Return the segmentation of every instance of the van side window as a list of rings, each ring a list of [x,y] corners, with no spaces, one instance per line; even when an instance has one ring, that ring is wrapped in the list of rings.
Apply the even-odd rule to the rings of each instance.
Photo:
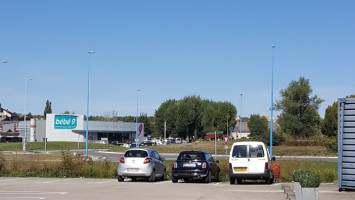
[[[255,146],[251,145],[249,148],[249,153],[250,155],[248,156],[253,157],[264,157],[264,150],[262,146],[263,145],[259,145]]]
[[[247,146],[245,145],[236,145],[236,147],[235,145],[233,149],[232,156],[234,158],[246,158],[247,156]]]

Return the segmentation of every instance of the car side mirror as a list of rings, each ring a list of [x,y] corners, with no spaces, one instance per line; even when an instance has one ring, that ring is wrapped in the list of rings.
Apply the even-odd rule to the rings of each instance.
[[[162,158],[159,160],[164,161],[165,161],[165,158]]]
[[[274,157],[272,157],[272,161],[275,161],[277,159]]]
[[[220,162],[217,160],[214,162],[218,164]]]

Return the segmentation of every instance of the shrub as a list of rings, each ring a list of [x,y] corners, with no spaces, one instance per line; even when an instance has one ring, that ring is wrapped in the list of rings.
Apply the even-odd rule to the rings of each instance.
[[[293,181],[296,182],[300,182],[300,181],[303,177],[304,174],[307,173],[307,170],[303,169],[297,169],[299,170],[295,170],[293,173],[292,178],[293,176]]]
[[[296,182],[300,182],[300,185],[303,187],[309,188],[310,187],[319,187],[320,183],[320,179],[318,175],[314,173],[303,169],[298,169],[300,170],[295,170],[293,174],[293,180]]]
[[[337,137],[333,137],[328,139],[327,139],[325,143],[325,147],[328,148],[326,149],[332,152],[337,152],[338,150],[338,144]]]

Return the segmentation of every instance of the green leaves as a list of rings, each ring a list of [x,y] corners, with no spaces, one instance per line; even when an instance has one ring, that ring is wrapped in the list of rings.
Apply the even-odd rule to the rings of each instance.
[[[227,130],[227,120],[229,124],[235,124],[236,109],[230,102],[215,102],[208,100],[203,100],[198,96],[193,96],[187,96],[180,100],[168,100],[161,104],[161,106],[155,111],[156,125],[156,130],[162,135],[164,131],[164,122],[167,121],[167,135],[173,137],[190,137],[195,136],[195,138],[204,136],[205,133],[218,130],[219,131]]]
[[[318,111],[319,106],[324,100],[317,97],[317,95],[311,97],[312,91],[308,80],[303,77],[300,77],[298,81],[292,81],[286,89],[280,92],[282,100],[278,101],[275,106],[276,110],[281,110],[282,112],[278,120],[282,130],[295,138],[305,137],[309,137],[315,135],[320,132],[320,126],[321,120]]]

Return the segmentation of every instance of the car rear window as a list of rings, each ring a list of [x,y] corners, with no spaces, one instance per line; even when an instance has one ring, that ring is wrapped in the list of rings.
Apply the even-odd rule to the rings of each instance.
[[[131,151],[127,151],[124,156],[125,157],[143,157],[141,158],[146,157],[148,156],[148,153],[146,151],[142,150],[129,150]]]
[[[234,158],[246,158],[247,156],[247,145],[238,145],[234,146],[232,154],[233,159]]]
[[[183,152],[182,154],[181,152],[178,158],[178,160],[205,160],[204,153],[197,153]]]
[[[264,150],[262,145],[255,145],[257,146],[251,145],[249,149],[249,153],[250,155],[248,156],[253,157],[264,157]]]

